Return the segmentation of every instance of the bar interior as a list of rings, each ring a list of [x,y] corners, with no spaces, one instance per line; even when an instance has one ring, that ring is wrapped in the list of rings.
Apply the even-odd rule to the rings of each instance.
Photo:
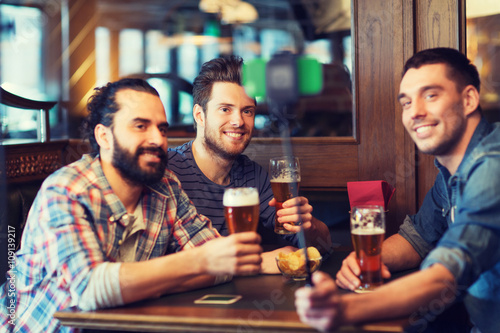
[[[436,48],[451,48],[463,54],[476,66],[482,83],[478,98],[482,118],[491,123],[500,122],[500,5],[494,0],[144,0],[7,0],[0,2],[0,274],[2,319],[9,321],[2,326],[32,331],[242,332],[316,332],[318,328],[303,319],[297,295],[310,283],[311,271],[322,271],[335,280],[344,260],[355,250],[351,233],[353,207],[369,203],[383,208],[385,239],[398,234],[405,219],[418,213],[440,174],[433,154],[423,153],[417,141],[426,134],[408,134],[402,101],[410,95],[402,82],[404,63],[419,51]],[[49,187],[34,201],[47,177],[87,157],[100,147],[101,172],[109,179],[108,166],[117,169],[114,158],[120,146],[132,151],[139,135],[147,135],[157,118],[149,88],[122,88],[141,97],[136,117],[148,130],[127,135],[104,121],[94,127],[95,143],[82,138],[82,124],[86,121],[89,103],[101,87],[124,78],[147,83],[156,90],[165,114],[155,130],[169,140],[156,143],[160,136],[148,138],[151,145],[169,147],[167,167],[178,177],[183,190],[169,183],[177,191],[186,191],[190,209],[202,205],[194,217],[177,217],[182,225],[222,221],[215,232],[209,233],[204,226],[198,239],[190,227],[173,226],[162,254],[156,253],[157,239],[149,222],[149,196],[141,194],[131,210],[119,194],[125,217],[144,217],[145,225],[126,228],[117,250],[110,247],[123,220],[109,202],[92,213],[97,188],[87,189],[89,197],[72,196],[77,174],[68,179],[64,195]],[[91,298],[89,289],[98,278],[91,272],[102,262],[117,263],[146,251],[139,261],[179,254],[200,246],[207,249],[213,237],[237,236],[224,225],[226,205],[210,206],[216,191],[221,199],[224,187],[260,187],[260,220],[257,229],[263,254],[270,252],[270,266],[257,273],[217,272],[215,263],[199,276],[216,276],[214,284],[198,284],[192,273],[170,278],[179,285],[143,298],[124,292],[122,275],[126,268],[101,270],[111,286],[95,287],[95,295],[123,288],[101,306],[79,307],[78,300]],[[500,325],[475,323],[463,301],[451,302],[429,302],[426,310],[379,318],[367,316],[360,320],[341,319],[329,328],[341,332],[419,332],[444,329],[453,323],[463,332],[493,332]],[[307,198],[296,206],[305,211],[292,226],[291,235],[277,234],[278,208],[268,206],[275,180],[266,178],[271,158],[293,156],[300,162],[296,193],[286,198]],[[243,59],[241,91],[225,78],[208,87],[215,97],[216,86],[235,100],[220,102],[225,113],[209,120],[212,104],[197,90],[197,77],[209,60],[236,55]],[[223,161],[238,163],[241,153],[265,173],[266,188],[259,177],[240,186],[234,183],[235,168],[218,184],[204,169]],[[88,252],[89,266],[76,269],[62,261],[52,277],[36,279],[50,268],[51,256],[82,256],[80,247],[73,252],[66,236],[79,230],[72,239],[83,249],[92,248],[99,254]],[[217,150],[200,151],[200,147],[208,147],[209,127],[220,134],[219,148],[249,136],[246,145],[235,155],[218,155]],[[68,198],[69,213],[87,221],[94,238],[74,240],[88,232],[52,211],[63,195]],[[31,309],[21,302],[32,302],[41,308],[44,301],[25,290],[32,288],[46,294],[64,288],[66,296],[54,296],[50,310]],[[383,286],[424,270],[415,264],[383,278]],[[137,165],[147,159],[147,169],[163,156],[152,148],[146,155],[136,151]],[[366,297],[345,289],[337,282],[339,298]],[[190,158],[200,166],[194,171],[173,161]],[[23,321],[26,314],[47,323],[37,328]],[[161,207],[167,216],[171,205],[189,205],[178,199]],[[286,256],[303,263],[299,272],[293,263],[280,263]],[[60,217],[60,225],[36,227],[34,219],[46,224]],[[500,237],[500,224],[487,223],[492,233]],[[136,231],[132,249],[120,246]],[[112,154],[105,144],[104,135],[113,135]],[[112,212],[104,218],[104,228],[95,221],[108,209]],[[499,261],[481,266],[486,271],[500,266]],[[455,206],[450,208],[451,220],[462,213]],[[181,259],[177,267],[167,267],[171,272],[184,270]],[[492,299],[493,315],[500,304],[500,298]],[[227,115],[245,103],[237,117]],[[120,132],[131,146],[116,141]],[[141,265],[143,277],[153,272]],[[116,102],[128,98],[116,92]],[[125,188],[132,194],[137,182]],[[122,119],[118,110],[111,122]],[[108,190],[118,192],[111,180]],[[264,213],[272,226],[264,225]],[[138,216],[135,204],[143,207]],[[68,230],[58,229],[68,222]],[[235,132],[227,136],[230,125]]]

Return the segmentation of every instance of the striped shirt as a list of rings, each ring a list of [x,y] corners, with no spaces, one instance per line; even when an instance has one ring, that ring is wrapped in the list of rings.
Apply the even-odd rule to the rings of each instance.
[[[250,159],[245,155],[240,155],[234,162],[229,174],[231,182],[227,185],[219,185],[208,179],[198,167],[192,154],[192,140],[180,146],[168,149],[168,167],[174,172],[181,182],[182,187],[197,208],[198,212],[206,216],[212,221],[213,227],[217,229],[221,235],[228,235],[228,229],[225,223],[223,204],[223,196],[225,188],[236,187],[254,187],[258,189],[260,201],[260,218],[258,231],[263,238],[263,243],[276,243],[297,245],[297,235],[286,235],[280,236],[286,242],[281,242],[280,237],[274,234],[275,208],[268,205],[273,196],[271,186],[267,171],[258,164]]]
[[[121,241],[127,224],[131,220],[119,198],[114,194],[102,170],[100,159],[85,155],[80,160],[57,171],[45,180],[32,206],[23,235],[21,249],[17,252],[15,272],[16,286],[15,298],[8,294],[8,282],[0,287],[0,326],[18,332],[69,332],[73,329],[61,326],[59,321],[52,317],[55,312],[67,308],[77,308],[92,272],[100,263],[117,261]],[[168,169],[161,182],[144,189],[142,200],[143,217],[147,227],[139,236],[135,260],[142,261],[198,246],[219,236],[207,218],[199,215],[187,196],[180,188],[179,180]],[[10,303],[15,303],[15,320],[9,324],[10,318],[5,310]]]

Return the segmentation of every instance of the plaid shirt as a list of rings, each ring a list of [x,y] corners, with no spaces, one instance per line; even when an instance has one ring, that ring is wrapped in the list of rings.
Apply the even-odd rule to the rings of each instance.
[[[15,326],[8,323],[13,317],[7,317],[12,311],[4,311],[14,301],[7,283],[0,287],[0,326],[17,332],[61,332],[73,330],[61,326],[59,321],[53,318],[54,312],[68,308],[78,308],[79,301],[94,268],[102,262],[114,262],[118,256],[119,243],[129,219],[125,208],[113,191],[103,173],[99,159],[85,154],[82,159],[57,171],[45,180],[32,206],[23,235],[21,249],[17,252],[15,272],[16,293],[14,320]],[[205,216],[199,215],[187,196],[181,188],[178,179],[168,169],[161,182],[144,190],[142,202],[146,229],[139,238],[135,260],[142,261],[198,246],[219,235]]]

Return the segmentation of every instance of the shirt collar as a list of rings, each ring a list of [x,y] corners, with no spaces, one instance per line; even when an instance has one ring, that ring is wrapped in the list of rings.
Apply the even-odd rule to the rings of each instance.
[[[463,161],[469,156],[470,156],[472,152],[478,145],[482,140],[484,137],[490,133],[492,129],[492,126],[483,116],[480,121],[480,122],[476,128],[467,148]]]
[[[486,135],[492,131],[492,125],[482,116],[478,125],[475,130],[473,135],[467,147],[466,151],[462,160],[455,174],[456,175],[460,174],[460,171],[466,166],[464,166],[467,162],[468,158],[474,150]],[[448,170],[439,163],[437,159],[434,159],[434,163],[437,168],[442,172],[449,175]]]
[[[123,220],[122,222],[121,220],[127,213],[126,209],[123,204],[116,195],[113,191],[102,169],[102,166],[99,153],[91,162],[91,166],[92,170],[96,177],[94,181],[96,187],[100,189],[104,195],[105,200],[107,205],[111,211],[111,216],[108,218],[109,222],[119,222],[125,225]]]

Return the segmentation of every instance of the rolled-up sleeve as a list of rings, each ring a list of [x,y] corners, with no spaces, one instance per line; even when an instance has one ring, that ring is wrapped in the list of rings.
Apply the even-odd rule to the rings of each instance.
[[[406,216],[406,217],[403,223],[400,227],[399,234],[409,242],[421,258],[426,258],[425,257],[434,247],[421,237],[421,236],[417,231],[414,226],[413,222],[410,216]]]
[[[431,252],[422,263],[421,268],[423,269],[431,266],[436,263],[442,264],[453,274],[458,285],[465,288],[474,283],[482,273],[492,268],[496,263],[500,262],[500,248],[498,245],[500,241],[500,233],[496,230],[473,224],[471,225],[461,225],[450,229],[439,243],[438,247]]]
[[[432,189],[428,192],[421,207],[416,215],[406,216],[404,221],[399,230],[399,234],[410,243],[421,258],[425,258],[431,250],[435,248],[438,242],[445,232],[448,227],[448,223],[443,213],[444,208],[447,204],[446,195],[446,184],[441,173],[439,174]]]

